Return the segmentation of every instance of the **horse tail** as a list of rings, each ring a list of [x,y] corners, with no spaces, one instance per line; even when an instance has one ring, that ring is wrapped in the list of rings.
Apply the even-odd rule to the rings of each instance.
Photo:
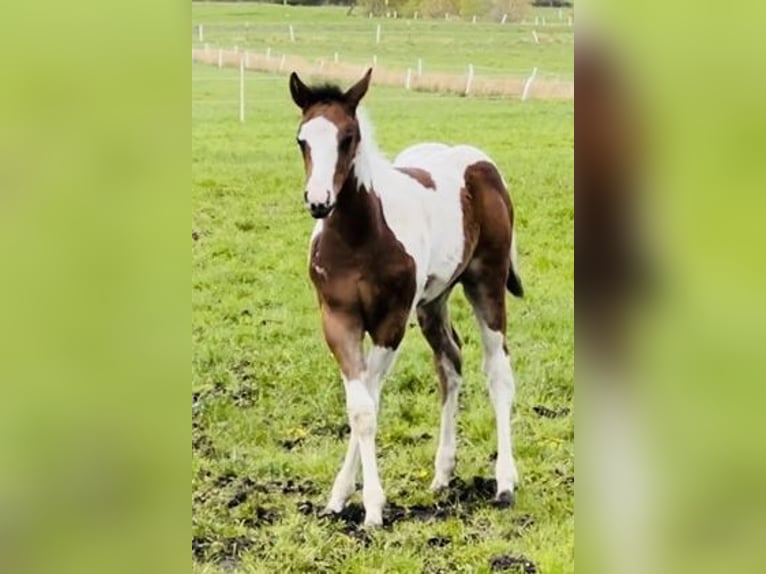
[[[506,285],[510,293],[519,298],[523,297],[524,291],[518,268],[516,237],[515,228],[512,232],[510,253],[509,262],[509,271]]]

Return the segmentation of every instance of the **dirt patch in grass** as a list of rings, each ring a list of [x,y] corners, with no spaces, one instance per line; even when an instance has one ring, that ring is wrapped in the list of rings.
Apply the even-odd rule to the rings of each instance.
[[[478,509],[490,507],[502,509],[509,507],[512,503],[506,500],[500,501],[495,500],[496,483],[494,479],[486,479],[476,475],[472,480],[467,482],[455,477],[441,494],[439,499],[431,504],[416,504],[405,506],[394,503],[387,503],[383,510],[383,529],[389,529],[399,522],[404,521],[426,522],[443,520],[454,517],[463,520],[468,520]],[[297,503],[297,510],[302,514],[341,524],[341,532],[366,544],[369,544],[368,535],[363,535],[364,507],[359,503],[350,503],[341,512],[326,514],[309,500]],[[433,546],[443,546],[451,542],[437,537],[427,543]],[[522,515],[525,524],[518,532],[535,522],[529,515]]]
[[[541,417],[554,419],[562,417],[567,415],[570,411],[569,407],[550,408],[543,405],[537,405],[532,408],[534,412]]]
[[[501,555],[490,558],[490,567],[492,571],[499,571],[512,572],[520,574],[537,574],[538,571],[536,565],[523,555],[516,556],[508,555]]]

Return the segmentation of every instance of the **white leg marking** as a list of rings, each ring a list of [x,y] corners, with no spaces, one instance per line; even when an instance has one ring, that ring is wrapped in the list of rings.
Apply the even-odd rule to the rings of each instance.
[[[483,370],[487,378],[490,396],[495,410],[497,429],[498,453],[496,467],[497,491],[498,495],[506,491],[513,492],[518,480],[518,475],[512,453],[512,443],[510,422],[511,406],[514,397],[515,385],[513,374],[508,356],[503,349],[504,335],[499,332],[490,330],[484,322],[479,320],[484,350]]]
[[[375,446],[375,437],[377,422],[376,406],[374,398],[363,381],[358,379],[346,382],[346,389],[347,407],[352,434],[355,435],[361,457],[363,476],[363,500],[365,508],[365,525],[382,525],[382,509],[385,498],[378,474]]]
[[[367,370],[365,376],[366,385],[375,402],[376,412],[379,411],[380,404],[380,396],[383,380],[392,367],[398,354],[397,350],[381,347],[373,346],[370,350],[367,357]]]
[[[347,450],[343,464],[335,479],[331,493],[330,500],[325,509],[326,512],[338,513],[342,511],[348,498],[353,494],[355,487],[356,470],[358,465],[359,457],[358,441],[356,435],[352,429]]]
[[[366,401],[364,395],[359,395],[358,385],[361,381],[347,381],[343,379],[347,394],[347,404],[351,434],[348,447],[343,464],[334,482],[329,503],[326,507],[326,511],[340,513],[356,487],[355,481],[360,451],[359,428],[354,423],[350,390],[350,385],[354,383],[355,405],[364,412]],[[380,403],[380,395],[383,379],[393,365],[397,354],[395,350],[373,346],[367,357],[367,371],[362,375],[362,380],[367,396],[373,401],[374,407],[373,413],[377,415]],[[367,490],[367,485],[371,484],[370,496],[373,503],[377,497],[381,499],[377,513],[380,517],[384,497],[378,476],[375,458],[374,437],[373,433],[372,457],[375,468],[375,478],[368,483],[366,470],[364,476],[365,494]],[[363,494],[367,516],[375,517],[376,511],[369,513],[367,501],[367,495]],[[380,524],[380,522],[365,520],[370,524]],[[372,424],[377,424],[375,419]]]
[[[442,406],[439,444],[435,460],[435,475],[431,487],[434,491],[447,486],[455,466],[457,429],[456,428],[456,418],[458,407],[458,397],[461,384],[461,378],[450,361],[443,355],[440,359],[440,364],[446,377],[447,387],[446,397]]]

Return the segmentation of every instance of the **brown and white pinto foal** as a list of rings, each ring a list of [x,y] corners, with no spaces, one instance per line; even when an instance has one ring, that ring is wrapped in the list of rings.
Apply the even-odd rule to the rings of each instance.
[[[497,499],[512,502],[517,473],[512,453],[510,417],[515,384],[505,342],[506,315],[505,289],[521,297],[523,289],[516,269],[512,206],[504,181],[490,157],[475,147],[422,144],[406,149],[391,164],[376,150],[368,122],[357,114],[357,106],[369,87],[371,69],[361,80],[345,92],[334,86],[307,87],[294,72],[289,79],[292,98],[303,112],[296,139],[303,154],[306,175],[305,204],[317,222],[310,243],[309,273],[317,292],[325,339],[340,367],[345,388],[351,434],[347,454],[336,479],[325,511],[340,512],[355,488],[355,473],[361,456],[365,525],[380,525],[385,497],[378,474],[375,439],[382,380],[393,364],[411,313],[415,310],[422,332],[433,350],[442,396],[441,427],[432,489],[446,487],[455,464],[458,394],[461,381],[461,343],[448,317],[448,297],[454,285],[461,283],[478,319],[484,353],[483,365],[497,420],[498,452],[496,465]],[[373,343],[365,358],[363,347],[365,332]]]

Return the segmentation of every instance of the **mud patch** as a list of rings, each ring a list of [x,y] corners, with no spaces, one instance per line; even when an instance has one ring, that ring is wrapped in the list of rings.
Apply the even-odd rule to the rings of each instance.
[[[490,559],[490,567],[492,571],[508,571],[520,574],[537,574],[538,570],[534,563],[524,556],[500,555],[502,556],[496,556]]]
[[[427,545],[433,547],[444,547],[451,544],[451,538],[447,537],[432,537],[427,540]]]
[[[349,435],[350,435],[350,426],[346,423],[342,423],[334,424],[330,423],[318,427],[314,427],[311,432],[314,434],[324,436],[331,436],[337,439],[343,439]]]
[[[402,437],[396,441],[400,444],[407,445],[414,445],[431,440],[433,438],[432,435],[426,432],[418,435],[413,435]]]
[[[252,509],[253,516],[244,520],[242,524],[247,527],[253,529],[257,529],[267,525],[271,525],[281,519],[280,514],[274,509],[262,507],[256,507]]]
[[[502,503],[494,501],[496,480],[475,476],[469,483],[457,477],[453,479],[438,501],[430,505],[416,504],[409,506],[402,506],[395,503],[387,503],[383,509],[383,528],[389,528],[401,521],[415,521],[424,522],[444,520],[453,517],[463,520],[470,518],[477,509],[490,506],[503,507]],[[361,526],[364,520],[364,509],[361,503],[350,503],[341,512],[324,515],[319,512],[309,501],[299,503],[299,511],[306,515],[312,515],[343,523],[343,531],[348,534]]]
[[[225,568],[234,568],[239,564],[239,560],[243,552],[253,546],[253,541],[245,536],[214,538],[206,536],[196,536],[192,538],[192,553],[193,559],[199,562],[213,562]]]
[[[280,447],[288,451],[292,451],[295,447],[299,446],[304,443],[304,438],[298,438],[292,439],[284,440],[279,443]]]
[[[562,417],[567,415],[570,413],[570,409],[568,407],[550,408],[543,405],[537,405],[532,408],[534,412],[541,417],[553,419]]]

